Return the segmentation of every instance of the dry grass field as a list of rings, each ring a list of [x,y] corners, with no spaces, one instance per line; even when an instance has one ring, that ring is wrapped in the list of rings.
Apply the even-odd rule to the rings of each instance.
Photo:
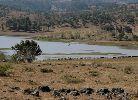
[[[38,97],[30,95],[26,95],[22,92],[26,89],[31,88],[36,88],[40,86],[44,86],[47,85],[55,89],[68,88],[78,89],[78,90],[85,87],[85,88],[89,88],[89,87],[94,89],[97,90],[101,88],[106,88],[110,89],[115,88],[121,88],[128,92],[130,95],[128,100],[137,100],[138,94],[138,58],[123,58],[121,59],[105,59],[83,60],[63,60],[59,61],[55,60],[36,62],[29,64],[31,63],[18,63],[20,64],[12,63],[0,62],[1,67],[2,66],[9,66],[11,67],[9,75],[7,77],[3,76],[0,77],[0,99],[3,100],[67,100],[107,100],[106,96],[101,96],[94,93],[93,94],[88,96],[84,95],[75,96],[67,95],[63,96],[67,99],[65,99],[58,97],[54,97],[51,93],[47,93],[41,92]],[[116,98],[115,98],[111,99],[114,100],[120,100]]]

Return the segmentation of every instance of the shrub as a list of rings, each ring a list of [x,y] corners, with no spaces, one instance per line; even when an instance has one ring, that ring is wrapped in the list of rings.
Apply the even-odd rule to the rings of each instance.
[[[137,35],[133,35],[133,39],[136,41],[138,41],[138,36]]]
[[[24,72],[33,72],[34,70],[35,69],[26,67],[24,70],[26,71]]]
[[[107,24],[103,26],[102,29],[107,31],[111,32],[116,29],[114,27],[112,24],[111,24]]]
[[[129,26],[125,26],[124,29],[125,32],[128,33],[132,33],[132,28]]]
[[[89,71],[89,74],[94,77],[96,77],[100,75],[101,74],[97,71]]]
[[[132,67],[125,67],[124,69],[124,73],[128,74],[132,74],[133,72],[133,71]]]
[[[42,71],[40,72],[45,73],[52,73],[54,71],[51,69],[44,68],[40,70]]]
[[[90,65],[93,66],[95,68],[97,68],[103,66],[103,63],[98,63],[100,62],[96,63],[98,62],[94,62]]]
[[[80,63],[81,66],[86,66],[86,64],[84,63]]]
[[[26,41],[22,41],[18,44],[17,44],[11,48],[16,51],[16,55],[19,61],[20,60],[21,60],[25,62],[25,61],[30,62],[31,62],[36,59],[34,58],[39,55],[41,55],[42,52],[38,44],[36,44],[38,43],[32,40],[31,41],[27,40]]]
[[[83,80],[78,78],[70,75],[65,75],[62,77],[62,81],[63,80],[69,84],[70,83],[76,84],[81,83],[85,80]]]
[[[0,65],[0,76],[9,76],[9,75],[11,71],[11,66],[8,64],[4,64],[6,65]]]
[[[18,55],[17,54],[13,54],[11,57],[11,62],[15,62],[15,63],[19,62]]]
[[[121,41],[122,41],[125,35],[124,33],[120,33],[117,37],[118,40]]]
[[[0,53],[0,61],[6,60],[6,55],[2,53]]]

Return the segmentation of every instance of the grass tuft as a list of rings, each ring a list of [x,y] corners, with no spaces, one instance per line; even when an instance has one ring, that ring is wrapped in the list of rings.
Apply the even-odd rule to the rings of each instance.
[[[0,76],[9,76],[11,72],[11,66],[8,64],[3,64],[5,65],[0,65]]]

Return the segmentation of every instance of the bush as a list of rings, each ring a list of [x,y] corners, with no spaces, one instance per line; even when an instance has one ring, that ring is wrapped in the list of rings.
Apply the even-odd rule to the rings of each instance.
[[[133,35],[133,39],[136,41],[138,41],[138,36],[137,35]]]
[[[124,73],[128,74],[132,74],[133,72],[133,71],[132,67],[125,67],[124,69]]]
[[[117,37],[118,40],[121,41],[122,41],[125,35],[124,33],[120,33]]]
[[[34,70],[35,69],[26,67],[24,70],[26,71],[24,72],[33,72]]]
[[[89,71],[89,74],[94,77],[96,77],[100,75],[101,74],[97,71]]]
[[[2,53],[0,53],[0,61],[6,60],[6,55]]]
[[[132,33],[132,28],[129,26],[125,26],[124,29],[125,32],[128,33]]]
[[[6,65],[0,65],[0,76],[9,76],[9,75],[11,71],[11,66],[8,64],[4,64]]]
[[[76,84],[81,83],[85,80],[83,80],[78,78],[70,75],[65,75],[62,77],[62,81],[63,80],[69,84],[70,83]]]
[[[110,24],[107,24],[103,26],[102,29],[107,31],[111,32],[115,30],[114,26]]]
[[[40,72],[45,73],[52,73],[54,71],[51,69],[44,68],[40,70],[42,71]]]

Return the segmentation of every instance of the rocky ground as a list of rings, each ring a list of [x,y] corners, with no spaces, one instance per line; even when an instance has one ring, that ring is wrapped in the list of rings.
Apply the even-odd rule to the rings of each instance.
[[[0,62],[1,66],[3,66],[7,65],[11,67],[9,76],[0,76],[0,100],[137,100],[138,98],[138,58],[121,58],[119,59],[106,59],[84,60],[53,60],[40,62],[28,63],[20,63],[18,64],[14,63]]]

